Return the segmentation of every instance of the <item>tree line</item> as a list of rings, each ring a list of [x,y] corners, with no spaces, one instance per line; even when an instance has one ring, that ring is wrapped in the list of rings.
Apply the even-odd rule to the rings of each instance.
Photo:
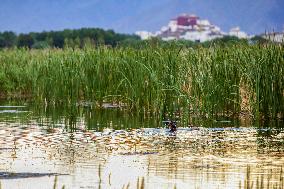
[[[32,32],[25,34],[17,34],[11,31],[0,32],[0,48],[8,48],[19,47],[36,48],[36,49],[53,47],[58,48],[70,47],[73,48],[82,48],[83,46],[90,45],[94,46],[102,44],[114,47],[121,43],[141,40],[138,36],[129,34],[123,34],[117,33],[112,30],[105,30],[97,28],[83,28],[81,29],[66,29],[62,31],[36,32]]]
[[[254,43],[265,43],[268,41],[261,37],[257,36],[249,40],[243,39],[239,39],[236,37],[226,36],[222,38],[216,39],[202,43],[185,40],[173,41],[164,41],[159,38],[153,38],[149,40],[141,40],[139,36],[134,35],[130,34],[123,34],[117,33],[112,30],[105,30],[98,28],[83,28],[81,29],[66,29],[62,31],[36,32],[32,32],[25,34],[17,34],[11,31],[0,32],[0,48],[12,48],[16,47],[21,48],[23,47],[28,48],[40,49],[49,48],[82,48],[86,46],[90,46],[105,45],[113,47],[119,46],[139,48],[143,48],[148,45],[171,46],[172,43],[177,43],[182,46],[189,47],[194,47],[199,46],[208,47],[214,45],[223,45],[241,43]]]

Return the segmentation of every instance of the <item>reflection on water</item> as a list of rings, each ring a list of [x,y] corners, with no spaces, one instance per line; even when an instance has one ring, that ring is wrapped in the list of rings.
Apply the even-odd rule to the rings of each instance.
[[[54,108],[12,104],[12,105],[0,106],[0,177],[2,188],[54,188],[56,175],[56,188],[112,188],[210,188],[283,188],[283,179],[282,168],[284,161],[284,130],[280,127],[248,127],[244,125],[234,126],[235,122],[220,120],[211,122],[210,127],[179,127],[176,133],[172,133],[161,125],[161,121],[141,116],[129,116],[125,113],[110,106],[100,111],[93,109],[89,106],[76,106],[68,108]],[[205,122],[199,125],[208,126],[209,122]]]

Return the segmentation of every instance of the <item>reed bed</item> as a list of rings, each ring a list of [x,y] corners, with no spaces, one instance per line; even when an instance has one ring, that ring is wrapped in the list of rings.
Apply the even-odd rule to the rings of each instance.
[[[124,107],[129,110],[160,115],[164,115],[170,112],[181,112],[187,115],[195,114],[208,117],[221,116],[230,116],[251,115],[255,118],[283,118],[284,112],[284,54],[283,45],[277,44],[269,44],[265,46],[240,44],[221,47],[215,47],[205,48],[201,47],[193,48],[184,48],[174,45],[163,47],[151,44],[148,48],[137,49],[129,48],[110,48],[104,47],[77,49],[55,49],[39,50],[17,49],[0,51],[0,97],[5,98],[29,98],[36,101],[49,104],[69,104],[81,102],[90,102],[100,107],[105,102],[110,102]]]

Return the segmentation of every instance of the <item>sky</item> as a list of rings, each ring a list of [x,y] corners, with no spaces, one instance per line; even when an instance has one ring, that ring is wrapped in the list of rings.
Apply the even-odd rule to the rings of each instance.
[[[124,33],[134,33],[135,31],[144,30],[153,32],[168,24],[169,20],[176,17],[182,13],[195,14],[204,19],[208,19],[211,23],[220,27],[223,31],[227,32],[233,27],[238,26],[244,31],[250,34],[259,34],[268,31],[282,31],[284,28],[284,11],[280,10],[284,8],[284,0],[0,0],[0,31],[13,31],[17,33],[39,32],[44,31],[83,28],[81,27],[95,28],[112,29],[117,32]]]

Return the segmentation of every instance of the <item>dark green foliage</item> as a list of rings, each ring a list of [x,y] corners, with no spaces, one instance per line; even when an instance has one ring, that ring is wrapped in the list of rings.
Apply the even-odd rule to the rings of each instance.
[[[8,32],[0,33],[0,48],[10,48],[16,46],[20,47],[37,48],[44,48],[51,47],[62,48],[70,45],[66,45],[65,42],[67,41],[76,43],[74,46],[77,48],[81,48],[87,45],[85,44],[86,40],[89,46],[89,40],[95,45],[99,45],[103,44],[114,47],[120,43],[127,40],[134,41],[140,41],[139,37],[134,35],[116,33],[112,30],[105,30],[97,28],[84,28],[80,29],[76,29],[72,30],[66,29],[62,31],[38,32],[32,32],[28,34],[23,34],[17,35],[12,32]]]
[[[26,47],[31,48],[34,43],[35,42],[33,37],[29,34],[20,34],[18,38],[17,45],[19,47]]]
[[[9,48],[15,46],[17,37],[15,33],[11,32],[5,32],[1,33],[0,31],[0,48],[4,48],[5,47]]]
[[[6,43],[4,38],[1,36],[0,37],[0,48],[2,48],[6,47]]]
[[[255,44],[262,44],[266,43],[266,40],[262,38],[257,36],[248,41],[249,40],[243,39],[239,39],[236,37],[226,36],[222,38],[216,39],[202,43],[185,40],[164,41],[159,38],[154,37],[148,40],[142,41],[139,37],[135,35],[115,33],[113,30],[105,30],[97,28],[83,28],[81,29],[66,29],[62,31],[38,32],[32,32],[28,34],[23,34],[17,35],[12,32],[8,32],[0,33],[0,48],[10,48],[16,46],[20,47],[37,48],[37,49],[42,48],[54,47],[59,48],[83,48],[86,46],[93,47],[101,45],[105,45],[113,47],[130,47],[138,49],[147,48],[149,45],[170,48],[172,44],[175,44],[176,46],[189,48],[190,47],[201,47],[226,46],[230,45],[243,44],[247,45],[248,43]]]
[[[252,44],[266,44],[270,42],[270,41],[260,36],[255,36],[251,38],[250,41]]]
[[[207,42],[202,43],[202,46],[206,47],[219,46],[224,46],[240,44],[246,45],[248,44],[248,40],[246,39],[239,39],[238,37],[232,36],[225,36],[221,38],[217,38],[210,41],[205,41]]]

